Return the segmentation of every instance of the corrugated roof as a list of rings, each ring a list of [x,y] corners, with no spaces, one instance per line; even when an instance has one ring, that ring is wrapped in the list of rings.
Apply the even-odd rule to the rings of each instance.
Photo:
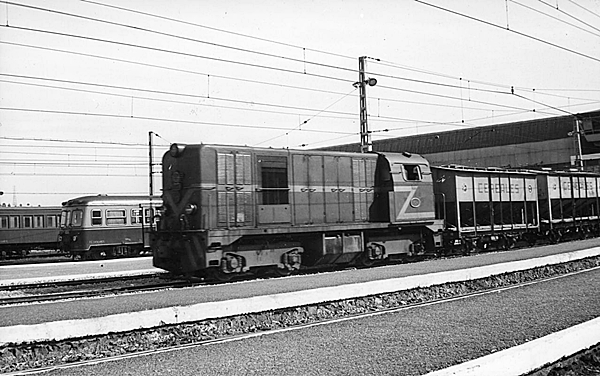
[[[478,148],[494,147],[568,138],[568,133],[572,131],[574,126],[574,117],[569,115],[557,117],[502,124],[442,132],[378,140],[373,142],[373,151],[399,152],[406,151],[421,154],[430,154]],[[325,148],[325,150],[334,150],[360,152],[360,143],[354,143]],[[600,116],[600,111],[577,114],[584,117]]]

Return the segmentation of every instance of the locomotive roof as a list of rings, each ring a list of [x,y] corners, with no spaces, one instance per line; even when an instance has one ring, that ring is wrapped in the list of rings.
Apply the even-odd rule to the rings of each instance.
[[[84,196],[71,199],[62,203],[63,206],[87,205],[91,204],[104,205],[116,205],[120,204],[133,205],[141,203],[145,203],[150,201],[150,196],[131,196],[117,195],[113,196],[105,195],[97,195],[95,196]],[[163,200],[157,196],[152,196],[152,200],[158,202]]]
[[[419,154],[404,152],[375,152],[361,153],[346,151],[330,151],[314,149],[309,150],[291,149],[283,149],[254,147],[246,146],[211,144],[191,144],[187,145],[181,144],[173,144],[171,149],[178,147],[189,148],[207,148],[220,149],[241,150],[251,152],[280,153],[314,155],[341,156],[355,157],[360,156],[371,156],[376,159],[377,155],[382,155],[390,160],[394,160],[395,162],[402,161],[416,163],[428,164],[427,160]]]

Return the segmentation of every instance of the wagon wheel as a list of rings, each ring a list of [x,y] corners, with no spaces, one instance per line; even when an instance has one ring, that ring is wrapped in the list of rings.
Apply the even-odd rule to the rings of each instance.
[[[553,231],[553,230],[549,233],[548,237],[550,241],[552,244],[556,244],[559,243],[561,237],[559,232],[557,231]]]
[[[469,239],[465,239],[463,242],[462,249],[461,251],[462,255],[467,256],[471,254],[474,248],[472,243]]]

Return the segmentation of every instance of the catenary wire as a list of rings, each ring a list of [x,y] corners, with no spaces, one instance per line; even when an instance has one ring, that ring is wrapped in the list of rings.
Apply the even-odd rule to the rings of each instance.
[[[357,72],[356,69],[347,68],[320,63],[273,54],[238,47],[230,46],[182,36],[150,29],[137,26],[134,26],[87,16],[79,15],[67,12],[60,11],[34,6],[11,2],[9,1],[1,1],[6,4],[41,11],[48,12],[65,16],[83,19],[90,21],[108,24],[113,26],[117,26],[160,35],[213,46],[247,53],[257,54],[268,57],[287,60],[322,67],[336,69],[353,72]]]
[[[567,12],[559,8],[558,5],[556,7],[541,0],[538,1],[541,2],[541,3],[554,9],[564,15],[581,23],[589,27],[590,28],[600,32],[600,29],[584,21],[579,18],[574,16]],[[509,1],[515,2],[515,0],[511,0]],[[597,34],[593,34],[597,36],[599,35]]]
[[[422,0],[414,0],[414,1],[427,6],[434,8],[478,22],[497,28],[511,32],[516,34],[554,47],[595,61],[600,63],[600,59],[587,54],[573,50],[539,38],[511,29],[506,28],[503,26],[471,16],[436,5],[426,2]]]
[[[52,35],[85,40],[122,46],[141,49],[156,52],[172,54],[188,57],[216,61],[221,63],[225,63],[250,67],[255,68],[302,75],[331,80],[349,83],[353,83],[355,81],[337,77],[313,73],[304,72],[297,70],[276,67],[267,65],[251,63],[202,55],[147,46],[105,39],[60,32],[24,27],[0,25],[0,28],[6,28],[37,33],[48,34]]]
[[[140,11],[116,6],[88,0],[79,0],[82,2],[98,5],[99,6],[111,8],[133,13],[170,21],[187,25],[203,28],[209,30],[216,31],[228,34],[271,43],[318,53],[339,57],[355,60],[355,57],[348,56],[321,50],[308,48],[278,41],[249,35],[208,26],[181,20]]]

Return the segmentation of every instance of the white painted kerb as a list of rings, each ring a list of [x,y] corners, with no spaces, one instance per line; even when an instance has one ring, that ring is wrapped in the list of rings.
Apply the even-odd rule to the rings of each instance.
[[[470,280],[547,265],[562,263],[579,259],[600,255],[600,247],[520,261],[497,264],[460,270],[352,284],[285,293],[216,302],[201,303],[187,306],[181,306],[111,315],[97,318],[57,321],[31,325],[19,325],[7,327],[0,327],[0,344],[59,340],[156,327],[166,324],[174,324],[287,308],[393,292],[453,282]]]
[[[529,373],[546,365],[550,364],[600,343],[600,317],[595,319],[526,343],[464,363],[427,374],[426,376],[517,376]]]

